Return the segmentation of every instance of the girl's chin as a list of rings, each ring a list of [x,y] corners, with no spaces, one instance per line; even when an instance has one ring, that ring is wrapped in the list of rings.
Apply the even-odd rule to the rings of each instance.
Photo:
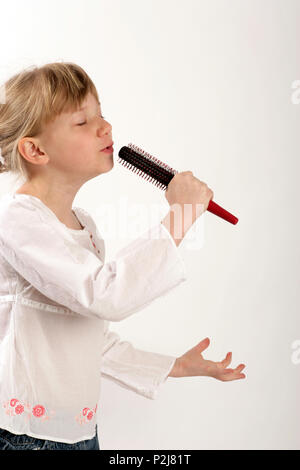
[[[101,166],[101,173],[105,173],[111,171],[114,166],[114,162],[111,158],[111,162],[108,164],[107,165],[103,164]]]

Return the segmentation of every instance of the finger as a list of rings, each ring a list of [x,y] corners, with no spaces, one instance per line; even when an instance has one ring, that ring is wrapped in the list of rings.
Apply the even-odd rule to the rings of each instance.
[[[246,378],[245,374],[241,374],[237,375],[234,373],[230,375],[224,375],[222,378],[223,381],[231,381],[235,380],[242,379]]]
[[[228,352],[224,360],[221,361],[221,364],[225,367],[226,367],[231,363],[232,357],[232,352]]]
[[[239,375],[232,378],[232,380],[235,380],[242,379],[246,378],[246,375],[244,374],[239,374]]]
[[[241,372],[245,367],[245,365],[243,364],[241,364],[234,369],[225,369],[221,372],[224,373],[228,373],[225,371],[229,371],[236,375],[236,374],[240,374]]]
[[[197,347],[201,353],[203,351],[209,346],[210,342],[209,338],[208,337],[204,339],[199,343],[198,342]]]
[[[235,371],[237,372],[241,372],[241,369],[242,371],[245,367],[245,364],[240,364],[240,365],[236,367]]]
[[[240,375],[245,375],[240,372],[245,368],[245,364],[241,364],[234,369],[230,368],[224,368],[226,369],[222,370],[221,375],[225,375],[228,376],[228,374],[231,374],[236,377],[237,373],[240,377]]]

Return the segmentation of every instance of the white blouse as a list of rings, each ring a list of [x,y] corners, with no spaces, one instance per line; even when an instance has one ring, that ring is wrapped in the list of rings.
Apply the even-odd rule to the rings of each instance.
[[[186,280],[186,270],[178,248],[169,232],[161,221],[117,253],[115,260],[105,263],[105,246],[92,217],[83,208],[73,207],[73,211],[84,229],[80,230],[68,229],[39,198],[30,195],[11,193],[0,198],[0,427],[16,434],[25,434],[37,438],[68,443],[94,438],[98,413],[102,411],[99,402],[101,383],[101,374],[119,385],[151,399],[156,399],[159,386],[165,382],[175,362],[176,357],[136,349],[128,341],[122,341],[117,333],[109,331],[109,321],[118,322],[139,311]]]

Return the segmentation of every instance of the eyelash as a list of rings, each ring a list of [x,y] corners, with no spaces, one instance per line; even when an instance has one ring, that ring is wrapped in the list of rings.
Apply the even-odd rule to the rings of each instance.
[[[85,122],[81,123],[79,123],[78,126],[81,126],[87,123]],[[100,117],[103,119],[105,119],[105,117],[101,115]]]

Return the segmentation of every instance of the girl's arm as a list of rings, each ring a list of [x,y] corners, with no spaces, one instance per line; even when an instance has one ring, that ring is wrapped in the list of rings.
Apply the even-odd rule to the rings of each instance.
[[[177,357],[142,350],[134,347],[130,342],[122,340],[119,335],[115,332],[107,330],[105,334],[104,344],[101,368],[101,374],[106,378],[111,380],[120,386],[130,390],[149,399],[156,399],[158,394],[159,387],[166,381]]]
[[[180,253],[167,229],[159,222],[117,253],[115,260],[103,263],[96,254],[77,243],[64,225],[55,217],[50,215],[38,205],[36,206],[29,199],[16,200],[12,198],[8,204],[0,204],[0,255],[25,279],[35,288],[47,297],[81,315],[89,317],[113,321],[120,321],[138,311],[157,298],[167,293],[186,279],[185,269]]]

